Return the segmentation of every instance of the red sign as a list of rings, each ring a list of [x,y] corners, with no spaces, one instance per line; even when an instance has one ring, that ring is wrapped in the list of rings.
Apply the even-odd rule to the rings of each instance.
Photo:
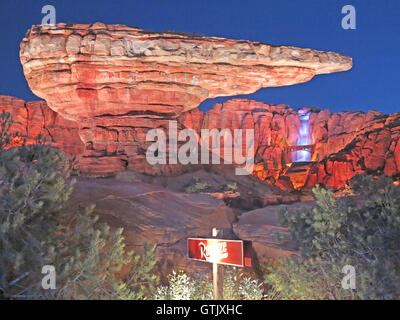
[[[218,239],[188,238],[188,256],[190,259],[208,262],[212,263],[216,263],[243,267],[244,265],[248,266],[250,262],[246,260],[245,264],[244,242],[241,240],[228,240]]]

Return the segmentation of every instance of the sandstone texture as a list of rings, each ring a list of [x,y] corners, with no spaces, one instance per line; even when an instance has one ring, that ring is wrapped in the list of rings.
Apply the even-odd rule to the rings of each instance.
[[[24,103],[24,108],[41,109],[40,113],[31,112],[29,116],[35,115],[44,119],[44,134],[54,134],[50,139],[66,151],[77,156],[81,172],[88,175],[103,176],[131,170],[151,175],[170,176],[201,169],[201,165],[182,165],[178,164],[150,165],[145,158],[146,150],[152,142],[145,141],[149,129],[159,128],[168,134],[169,120],[177,120],[177,129],[191,128],[200,133],[200,129],[253,129],[255,133],[255,166],[253,174],[260,179],[289,191],[310,187],[318,183],[334,188],[342,188],[355,173],[387,174],[397,179],[400,171],[399,114],[388,116],[376,111],[331,113],[328,109],[302,108],[309,113],[311,162],[292,165],[298,146],[301,121],[298,111],[283,105],[273,105],[241,99],[230,100],[204,113],[197,109],[198,105],[207,98],[251,93],[263,87],[290,85],[307,81],[319,74],[349,70],[353,64],[351,58],[337,53],[283,46],[271,46],[263,43],[171,32],[152,32],[122,25],[88,24],[69,24],[61,23],[50,29],[34,25],[27,33],[20,45],[20,57],[26,79],[32,91],[47,102]],[[39,128],[35,127],[24,135],[30,139],[38,133]],[[26,122],[16,121],[15,128],[20,129]],[[26,115],[19,102],[15,100],[16,108]],[[51,132],[52,124],[61,127],[57,132]],[[223,160],[224,154],[217,155]]]
[[[124,228],[125,243],[128,248],[140,253],[144,242],[157,244],[156,255],[159,260],[158,268],[159,272],[165,275],[174,270],[201,271],[208,272],[210,265],[206,263],[193,262],[187,259],[187,246],[186,242],[188,237],[209,237],[213,227],[226,228],[231,228],[233,222],[237,220],[236,214],[220,200],[203,194],[191,194],[174,192],[161,187],[144,183],[133,183],[118,181],[114,179],[85,179],[79,178],[74,187],[69,209],[78,214],[79,208],[83,208],[92,203],[96,205],[94,213],[100,216],[100,222],[105,222],[112,228]]]
[[[361,112],[341,112],[332,114],[327,110],[311,114],[312,142],[315,146],[313,158],[316,162],[311,169],[308,185],[319,183],[331,188],[339,188],[344,186],[355,174],[365,172],[375,175],[385,174],[397,180],[400,176],[399,158],[400,144],[400,113],[389,115],[385,115],[377,111]]]
[[[229,129],[233,132],[236,128],[244,131],[249,129],[254,130],[254,150],[256,157],[255,161],[261,163],[262,161],[262,171],[260,177],[263,181],[268,177],[273,177],[278,178],[280,172],[285,166],[285,162],[291,162],[292,153],[288,147],[297,144],[300,123],[300,119],[296,111],[285,105],[272,105],[252,100],[240,99],[233,99],[223,103],[219,103],[215,105],[213,109],[204,114],[198,110],[194,110],[185,114],[181,117],[185,127],[194,129],[200,132],[198,128],[203,129]],[[221,147],[220,157],[224,158],[223,148],[224,142],[223,136],[220,143]],[[245,146],[243,146],[242,154],[245,154]],[[254,169],[258,171],[259,165]]]
[[[223,165],[210,165],[202,169],[189,172],[176,176],[153,176],[142,174],[132,171],[126,171],[118,173],[115,177],[118,180],[133,183],[146,183],[161,186],[169,190],[176,192],[197,193],[209,195],[216,198],[224,200],[226,204],[235,209],[239,213],[270,205],[285,204],[291,203],[299,201],[299,196],[281,189],[273,185],[264,182],[251,175],[235,175],[235,166]]]
[[[284,207],[288,210],[289,214],[293,214],[303,208],[311,207],[315,205],[315,201],[307,201],[283,206],[281,205],[273,205],[247,212],[241,215],[239,221],[233,224],[233,228],[234,232],[240,239],[252,241],[252,246],[259,260],[265,258],[274,260],[285,257],[290,257],[298,255],[297,248],[297,244],[291,238],[290,232],[287,228],[280,225],[278,217],[278,210]]]
[[[78,121],[81,138],[86,147],[81,160],[83,170],[90,174],[104,175],[130,169],[153,174],[181,174],[186,168],[174,165],[149,166],[144,158],[144,151],[149,146],[144,139],[149,128],[165,128],[169,120],[175,119],[183,113],[196,108],[204,99],[216,97],[251,93],[263,87],[290,85],[311,80],[315,75],[348,70],[352,65],[352,58],[336,53],[282,46],[271,46],[263,43],[170,32],[152,32],[121,25],[108,25],[97,23],[89,25],[59,23],[52,29],[46,29],[41,26],[33,26],[27,33],[20,46],[20,57],[25,76],[32,91],[47,102],[50,107],[66,119]]]
[[[351,58],[336,53],[282,46],[275,47],[263,43],[169,32],[152,32],[121,25],[105,25],[101,23],[86,25],[61,23],[52,29],[46,29],[41,26],[33,26],[27,33],[21,44],[20,56],[26,78],[30,87],[35,94],[45,99],[54,110],[67,117],[75,120],[107,115],[119,115],[136,111],[144,114],[154,112],[158,114],[172,113],[176,114],[195,108],[206,98],[251,93],[263,87],[290,85],[310,80],[314,75],[349,70],[353,64]]]
[[[46,102],[42,101],[26,102],[24,100],[8,96],[4,96],[0,95],[0,112],[4,111],[10,113],[13,119],[13,123],[10,129],[11,133],[15,136],[11,144],[18,145],[35,143],[37,138],[40,136],[40,140],[64,151],[67,155],[76,156],[81,154],[84,150],[84,145],[79,136],[79,129],[77,123],[73,121],[65,119],[47,106]]]
[[[312,162],[293,162],[293,155],[299,136],[300,119],[297,111],[285,105],[271,105],[256,101],[240,99],[233,99],[221,104],[217,104],[205,114],[197,109],[182,114],[177,118],[178,130],[185,128],[194,129],[199,134],[202,129],[253,129],[255,134],[255,163],[253,175],[260,179],[288,191],[312,187],[318,183],[330,188],[343,188],[355,174],[365,172],[376,175],[385,174],[399,180],[400,172],[400,114],[385,115],[377,111],[332,113],[328,110],[310,109],[310,139],[312,146]],[[115,155],[115,142],[122,139],[121,134],[104,126],[100,128],[97,145],[87,144],[86,149],[81,136],[89,131],[80,129],[77,122],[65,119],[50,109],[44,101],[28,102],[8,96],[0,96],[0,111],[10,111],[15,121],[11,129],[14,134],[18,133],[18,143],[33,143],[39,134],[49,143],[61,149],[78,160],[78,167],[82,173],[112,174],[126,170],[140,172],[154,176],[166,176],[186,174],[191,177],[194,171],[205,169],[205,165],[149,165],[145,159],[145,151],[150,142],[136,142],[139,153],[124,161],[117,155],[108,157],[98,150]],[[141,129],[146,122],[148,127],[159,126],[168,132],[168,120],[159,120],[143,119],[132,124],[131,130]],[[253,193],[242,203],[251,203],[256,200],[269,205],[279,200],[266,200],[269,196],[264,197]],[[220,165],[216,170],[220,172],[233,172],[229,165]],[[135,141],[132,136],[126,135],[125,142]],[[291,202],[290,197],[285,196],[283,202]],[[224,156],[222,147],[220,154],[222,164]],[[95,156],[88,156],[88,152],[94,152]],[[221,148],[225,143],[221,138]],[[234,177],[229,174],[229,178],[233,181]],[[245,146],[241,152],[245,155]],[[207,171],[213,166],[209,164]],[[273,191],[274,196],[280,194]],[[119,121],[125,121],[122,117]]]
[[[255,165],[253,174],[260,179],[276,185],[286,190],[300,189],[304,187],[311,187],[318,183],[330,188],[343,188],[355,174],[365,172],[378,175],[383,174],[393,176],[396,180],[400,175],[399,156],[400,148],[400,113],[388,115],[372,110],[367,113],[359,111],[332,113],[328,110],[321,110],[314,108],[301,108],[310,112],[310,127],[309,132],[310,138],[311,162],[294,162],[299,137],[300,119],[298,112],[285,105],[271,105],[256,101],[240,99],[234,99],[221,104],[216,104],[213,109],[204,114],[197,110],[190,111],[182,116],[184,126],[192,128],[199,131],[199,128],[208,129],[253,129],[255,134]],[[246,154],[244,146],[242,153]],[[219,155],[223,158],[223,152]]]

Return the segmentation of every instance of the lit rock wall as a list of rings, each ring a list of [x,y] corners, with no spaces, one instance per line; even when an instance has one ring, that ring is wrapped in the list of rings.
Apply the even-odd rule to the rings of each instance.
[[[29,87],[38,96],[45,99],[50,108],[66,119],[78,121],[81,138],[86,147],[82,158],[83,168],[87,173],[103,175],[128,169],[132,169],[155,174],[177,174],[182,168],[178,166],[149,166],[145,161],[143,151],[148,146],[144,138],[149,128],[164,127],[168,120],[175,119],[185,112],[195,109],[203,100],[213,97],[252,93],[263,87],[285,86],[310,81],[315,75],[349,70],[352,65],[352,58],[337,53],[283,46],[271,46],[263,43],[172,32],[151,32],[123,25],[87,24],[71,24],[59,23],[52,29],[46,29],[41,26],[33,26],[26,34],[20,45],[20,58]]]

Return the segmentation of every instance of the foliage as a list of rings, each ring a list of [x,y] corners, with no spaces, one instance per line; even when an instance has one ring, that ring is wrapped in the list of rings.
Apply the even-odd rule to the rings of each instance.
[[[195,300],[212,299],[212,285],[207,276],[199,279],[191,278],[185,273],[182,270],[177,273],[174,270],[170,276],[169,274],[169,281],[168,286],[161,286],[157,289],[153,299],[160,300]]]
[[[257,164],[263,161],[263,158],[258,151],[257,151],[254,158],[254,163]]]
[[[265,282],[273,287],[268,292],[274,292],[273,299],[296,300],[346,299],[355,297],[353,290],[344,290],[341,286],[341,281],[344,274],[341,273],[341,263],[333,264],[333,265],[320,260],[297,261],[294,259],[282,259],[278,265],[270,267],[269,271],[265,276]]]
[[[283,150],[281,153],[281,165],[283,169],[286,165],[286,160],[285,153]]]
[[[10,143],[11,139],[11,135],[9,132],[9,130],[13,122],[11,115],[3,110],[1,114],[0,115],[0,150],[3,150]]]
[[[238,190],[239,188],[236,182],[231,182],[233,183],[226,183],[228,184],[224,185],[224,189],[229,191],[233,191],[234,192]]]
[[[286,137],[284,136],[283,135],[281,142],[281,146],[288,146],[288,142]]]
[[[194,177],[189,185],[185,188],[185,192],[190,193],[196,193],[203,192],[210,188],[210,186],[208,183],[204,182],[204,183],[199,181],[201,180],[198,177]]]
[[[261,163],[263,164],[263,168],[264,170],[268,170],[268,162],[262,157],[258,151],[257,152],[254,159],[254,163],[257,164]]]
[[[231,300],[260,300],[264,298],[264,291],[262,287],[262,283],[260,283],[256,280],[250,277],[246,277],[242,274],[238,268],[233,267],[225,269],[224,284],[224,299]]]
[[[359,175],[352,180],[352,187],[355,192],[360,195],[360,199],[339,199],[333,197],[333,192],[317,186],[313,191],[316,202],[316,207],[309,209],[305,208],[293,215],[289,214],[287,210],[280,212],[281,223],[289,227],[293,237],[299,244],[299,250],[302,258],[298,261],[291,259],[284,261],[266,277],[267,282],[280,292],[281,298],[286,299],[391,299],[396,297],[399,282],[400,248],[400,189],[393,185],[392,179],[385,177],[377,179],[364,175]],[[356,289],[342,289],[341,282],[344,276],[341,272],[345,265],[355,266],[356,276]]]
[[[139,255],[125,251],[121,229],[112,232],[108,226],[97,224],[97,217],[93,216],[93,207],[85,208],[82,213],[68,213],[68,200],[73,188],[74,180],[70,179],[70,170],[67,160],[59,149],[39,144],[5,149],[11,138],[9,131],[12,121],[10,115],[3,112],[0,117],[0,294],[0,298],[10,299],[16,298],[99,299],[124,299],[143,298],[154,288],[157,278],[149,274],[155,265],[154,253],[155,247],[145,246],[145,254]],[[53,265],[56,271],[56,288],[47,290],[42,289],[42,280],[44,276],[41,272],[44,265]],[[131,268],[126,277],[119,276],[119,272],[129,261]]]
[[[174,272],[170,275],[168,286],[162,286],[157,289],[154,299],[161,300],[207,300],[212,299],[213,295],[212,283],[207,276],[198,279],[190,277],[182,271],[178,273]],[[254,280],[249,277],[244,277],[237,268],[226,268],[225,272],[223,288],[223,295],[225,300],[259,300],[264,298],[263,289],[258,281]]]

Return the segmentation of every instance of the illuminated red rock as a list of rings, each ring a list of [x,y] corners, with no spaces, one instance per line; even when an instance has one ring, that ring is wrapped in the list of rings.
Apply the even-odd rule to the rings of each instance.
[[[192,119],[197,119],[201,124],[201,128],[214,129],[253,129],[255,133],[256,164],[253,173],[258,178],[287,190],[313,187],[318,183],[334,189],[344,187],[351,178],[358,173],[384,174],[395,177],[400,175],[400,147],[399,143],[400,129],[400,114],[386,115],[374,110],[365,113],[361,111],[332,113],[328,110],[320,110],[310,107],[310,140],[312,152],[311,157],[312,162],[291,164],[295,159],[294,154],[299,137],[300,118],[297,112],[285,105],[270,105],[259,102],[239,99],[234,99],[221,104],[217,104],[201,118],[198,114],[191,116],[192,110],[184,119],[185,126],[200,125]]]
[[[0,95],[0,112],[4,111],[10,113],[13,120],[13,125],[12,123],[11,131],[13,134],[17,134],[27,138],[27,110],[25,106],[25,101],[21,99],[9,96]]]
[[[398,156],[398,149],[396,149],[399,142],[400,134],[400,114],[386,115],[376,111],[371,111],[367,113],[357,112],[344,112],[334,115],[325,122],[327,130],[326,134],[315,138],[316,148],[314,158],[322,162],[312,165],[319,167],[313,172],[317,172],[317,177],[313,176],[313,182],[308,183],[309,186],[319,183],[331,188],[343,188],[351,178],[358,173],[366,172],[372,174],[384,174],[395,177],[400,175],[400,168],[399,164],[396,160]]]
[[[400,113],[388,116],[374,111],[368,113],[358,112],[343,112],[332,114],[326,110],[320,111],[314,108],[310,117],[312,142],[315,146],[312,155],[313,163],[292,164],[292,148],[298,142],[299,118],[297,112],[285,105],[270,105],[259,102],[240,99],[235,99],[217,105],[206,114],[196,109],[178,116],[178,129],[188,128],[195,129],[199,134],[201,129],[253,129],[255,133],[256,162],[253,174],[261,180],[268,182],[288,191],[305,187],[309,188],[318,183],[331,188],[342,188],[355,174],[365,172],[398,177],[400,169]],[[145,159],[145,151],[149,143],[144,140],[148,129],[156,127],[168,129],[168,120],[140,118],[132,125],[131,118],[122,116],[114,118],[112,127],[108,123],[107,118],[99,117],[95,119],[93,130],[85,126],[82,120],[80,132],[76,122],[64,119],[48,108],[45,102],[25,102],[20,99],[4,96],[0,97],[0,110],[10,111],[14,119],[12,133],[20,132],[12,143],[17,146],[23,139],[25,143],[33,143],[39,134],[53,145],[78,158],[81,172],[99,175],[109,175],[128,169],[153,175],[175,175],[200,168],[195,165],[164,165],[152,166]],[[90,142],[84,146],[81,140]],[[224,155],[221,151],[222,161]]]
[[[13,119],[13,123],[10,129],[11,133],[22,139],[24,144],[30,144],[35,143],[37,137],[40,135],[42,141],[51,145],[59,148],[69,155],[79,155],[84,151],[84,146],[79,136],[79,130],[76,122],[65,119],[49,108],[44,101],[25,102],[24,100],[8,96],[0,96],[0,112],[5,111],[10,113]]]
[[[106,25],[99,23],[88,25],[59,23],[53,29],[46,29],[41,26],[33,26],[27,33],[21,44],[20,57],[29,86],[35,94],[45,99],[54,110],[69,118],[76,119],[90,118],[107,114],[118,115],[134,111],[178,114],[196,107],[206,98],[251,93],[262,87],[289,85],[309,81],[314,75],[349,70],[353,64],[351,58],[336,53],[289,47],[277,47],[255,42],[169,32],[150,32],[122,25]]]
[[[59,23],[52,29],[46,29],[41,26],[33,26],[27,33],[21,44],[20,57],[25,76],[32,91],[38,96],[46,100],[48,105],[66,119],[78,121],[86,150],[84,155],[85,169],[88,173],[104,174],[129,168],[165,174],[180,171],[178,167],[149,168],[143,159],[144,137],[148,129],[161,126],[168,120],[175,119],[185,112],[196,108],[206,98],[251,93],[263,87],[291,85],[311,80],[315,75],[348,70],[352,65],[351,58],[336,53],[282,46],[271,46],[263,43],[170,32],[151,32],[122,25],[106,25],[99,23],[88,25]]]
[[[233,99],[223,103],[218,103],[210,110],[206,114],[199,115],[197,110],[190,111],[182,116],[182,122],[185,127],[192,128],[200,132],[197,128],[206,129],[230,129],[233,135],[233,130],[240,129],[244,131],[249,129],[254,130],[254,150],[256,157],[255,175],[263,180],[267,177],[273,176],[282,170],[286,163],[291,163],[291,151],[286,147],[297,144],[300,121],[297,112],[285,105],[272,105],[252,100],[238,99]],[[221,148],[220,157],[224,158],[222,147],[224,143],[224,138],[222,137],[220,142]],[[243,156],[245,153],[245,144],[242,151]]]
[[[394,157],[395,163],[397,168],[400,168],[400,141],[399,139],[395,145],[396,145],[394,152]]]
[[[319,74],[348,70],[352,64],[351,58],[335,53],[289,47],[273,47],[263,43],[169,32],[150,32],[122,25],[105,25],[99,22],[91,25],[61,23],[51,30],[33,25],[21,43],[20,56],[25,76],[32,91],[46,100],[49,107],[67,119],[78,121],[79,136],[86,147],[79,160],[81,172],[98,175],[106,175],[130,169],[153,175],[177,175],[191,168],[172,164],[155,166],[149,165],[145,159],[145,152],[150,143],[145,138],[148,130],[154,128],[168,129],[168,120],[178,120],[178,129],[193,128],[198,132],[202,129],[255,129],[256,166],[253,174],[261,179],[288,189],[308,187],[318,183],[337,188],[341,187],[357,172],[366,172],[396,176],[400,167],[400,149],[398,141],[398,115],[388,116],[376,111],[332,113],[328,110],[309,109],[310,139],[313,162],[300,174],[294,174],[289,167],[298,144],[300,121],[297,111],[283,105],[273,106],[259,102],[236,99],[217,105],[205,115],[196,108],[206,98],[251,93],[263,87],[290,85],[307,81]]]

